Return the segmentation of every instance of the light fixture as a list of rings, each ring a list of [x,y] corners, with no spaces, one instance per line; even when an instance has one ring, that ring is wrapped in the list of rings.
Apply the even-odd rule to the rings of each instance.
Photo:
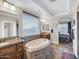
[[[11,5],[11,9],[14,10],[15,10],[15,6]]]
[[[3,6],[8,8],[14,11],[15,11],[15,6],[9,2],[5,0],[3,0]]]
[[[41,20],[41,21],[45,21],[44,22],[48,20],[42,19]]]
[[[8,3],[4,1],[3,6],[8,7]]]

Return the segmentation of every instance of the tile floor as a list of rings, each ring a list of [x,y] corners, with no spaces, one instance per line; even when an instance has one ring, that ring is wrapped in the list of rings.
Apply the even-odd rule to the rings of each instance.
[[[72,54],[74,55],[73,48],[72,49],[72,44],[71,43],[69,44],[52,44],[53,52],[53,59],[62,59],[63,52],[67,53]]]

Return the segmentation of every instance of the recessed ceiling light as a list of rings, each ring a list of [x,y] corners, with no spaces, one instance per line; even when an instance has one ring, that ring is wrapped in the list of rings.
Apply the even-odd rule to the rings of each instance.
[[[15,6],[11,6],[11,9],[14,10],[15,10]]]
[[[46,22],[48,20],[42,19],[40,20]]]
[[[8,3],[6,2],[4,2],[3,6],[8,7]]]

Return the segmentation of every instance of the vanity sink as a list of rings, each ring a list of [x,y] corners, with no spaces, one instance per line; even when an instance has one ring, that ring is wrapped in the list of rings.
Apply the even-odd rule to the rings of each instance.
[[[1,44],[0,42],[0,47],[5,46],[10,44],[10,42],[2,42]]]
[[[47,39],[41,38],[37,39],[36,39],[29,42],[24,45],[26,46],[28,51],[34,51],[44,48],[44,47],[49,45],[50,43],[51,42]]]

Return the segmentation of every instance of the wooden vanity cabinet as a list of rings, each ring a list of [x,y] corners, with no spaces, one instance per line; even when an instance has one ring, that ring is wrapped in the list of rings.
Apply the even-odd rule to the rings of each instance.
[[[50,39],[50,35],[51,34],[47,33],[43,32],[45,33],[41,33],[41,38],[43,38]]]
[[[24,48],[22,43],[18,44],[16,48],[17,48],[17,59],[24,59]]]
[[[23,42],[13,45],[0,49],[0,59],[23,59],[24,57],[24,51],[23,53],[24,49],[23,46]]]

